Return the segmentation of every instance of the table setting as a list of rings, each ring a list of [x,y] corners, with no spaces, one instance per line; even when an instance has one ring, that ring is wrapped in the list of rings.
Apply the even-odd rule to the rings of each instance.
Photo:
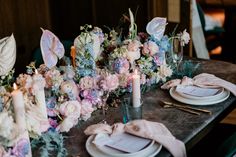
[[[200,73],[190,76],[186,69],[191,69],[192,75],[198,66],[183,59],[183,47],[189,42],[190,37],[186,30],[168,36],[164,34],[168,19],[160,17],[153,18],[146,26],[146,32],[137,33],[137,27],[132,11],[128,9],[129,26],[128,35],[121,37],[122,32],[111,30],[106,33],[100,28],[86,24],[80,28],[81,32],[75,39],[69,56],[65,56],[65,49],[59,38],[49,30],[41,28],[42,35],[39,43],[44,63],[37,67],[33,61],[26,68],[26,72],[15,77],[13,67],[15,63],[16,53],[16,43],[13,35],[0,39],[0,54],[5,60],[0,62],[0,156],[6,157],[55,156],[63,157],[69,155],[73,156],[114,157],[141,157],[162,156],[165,151],[175,157],[186,157],[188,148],[184,134],[190,135],[191,130],[184,130],[188,128],[196,128],[191,126],[191,122],[186,123],[185,119],[200,120],[216,116],[219,112],[217,105],[227,101],[226,105],[232,104],[236,95],[236,85],[217,76],[209,73]],[[176,121],[180,121],[182,125],[177,125]],[[195,126],[199,127],[202,123]]]

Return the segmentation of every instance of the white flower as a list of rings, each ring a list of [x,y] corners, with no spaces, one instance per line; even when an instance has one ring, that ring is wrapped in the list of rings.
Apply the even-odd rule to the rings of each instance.
[[[0,113],[0,136],[1,136],[8,139],[12,139],[12,132],[14,129],[14,125],[15,125],[13,121],[13,117],[7,114],[9,113],[6,111],[4,111]]]
[[[72,116],[69,116],[65,118],[64,119],[60,124],[60,125],[57,126],[56,130],[60,131],[61,132],[68,132],[72,127],[78,123],[78,119],[77,119]]]
[[[170,77],[171,76],[173,71],[172,70],[170,67],[165,64],[164,64],[160,66],[158,72],[158,76],[161,80],[165,81],[166,79],[166,77]]]
[[[41,136],[41,133],[47,131],[47,130],[49,127],[49,122],[47,118],[44,118],[43,114],[41,112],[37,106],[35,105],[31,105],[29,106],[28,107],[28,108],[26,112],[26,122],[27,128],[29,132],[31,137],[34,137]]]
[[[62,115],[66,117],[70,116],[71,117],[75,117],[73,118],[78,119],[80,117],[81,111],[81,103],[77,101],[68,101],[64,103],[60,105],[60,106],[59,110]]]
[[[190,36],[188,32],[187,33],[186,28],[183,32],[183,33],[180,34],[181,42],[182,46],[185,46],[185,44],[188,44],[190,40]]]
[[[157,40],[159,40],[163,37],[165,29],[166,24],[167,26],[166,20],[167,22],[166,18],[156,17],[157,18],[153,18],[148,24],[147,23],[146,30],[149,35],[153,35]]]

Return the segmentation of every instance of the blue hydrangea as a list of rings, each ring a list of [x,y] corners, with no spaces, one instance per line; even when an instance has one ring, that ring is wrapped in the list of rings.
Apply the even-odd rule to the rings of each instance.
[[[166,35],[162,37],[160,43],[159,47],[160,45],[160,51],[162,52],[166,52],[170,50],[170,44],[168,36],[166,36]]]

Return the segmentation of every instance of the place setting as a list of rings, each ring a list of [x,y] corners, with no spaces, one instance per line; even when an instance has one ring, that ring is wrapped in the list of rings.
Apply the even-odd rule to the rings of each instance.
[[[123,123],[116,123],[111,126],[104,122],[96,124],[90,126],[84,131],[86,135],[91,135],[87,138],[86,145],[86,149],[91,156],[98,157],[153,157],[159,153],[162,148],[162,144],[152,139],[145,137],[141,137],[144,135],[139,133],[137,134],[128,131],[124,128],[128,128],[130,124],[129,122],[133,123],[135,119],[137,124],[141,123],[143,111],[142,107],[143,107],[141,96],[140,83],[140,77],[136,69],[132,78],[132,94],[129,94],[123,97],[121,103],[120,107],[121,115]],[[135,126],[136,131],[139,131],[139,128]]]
[[[214,105],[220,103],[224,101],[229,97],[231,92],[234,95],[236,95],[236,86],[233,84],[227,81],[217,77],[214,75],[206,73],[201,73],[203,74],[196,75],[195,77],[191,78],[185,76],[182,80],[180,79],[176,79],[168,81],[168,82],[161,86],[162,89],[169,89],[169,93],[172,98],[182,103],[190,105],[204,106],[209,105]]]

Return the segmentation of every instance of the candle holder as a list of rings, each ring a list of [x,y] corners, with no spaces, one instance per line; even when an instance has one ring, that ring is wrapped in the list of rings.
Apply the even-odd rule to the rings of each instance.
[[[123,98],[121,105],[121,111],[122,115],[123,123],[126,123],[130,121],[138,119],[142,119],[142,102],[141,100],[141,105],[138,107],[134,107],[132,103],[132,98],[130,97],[127,97]]]

